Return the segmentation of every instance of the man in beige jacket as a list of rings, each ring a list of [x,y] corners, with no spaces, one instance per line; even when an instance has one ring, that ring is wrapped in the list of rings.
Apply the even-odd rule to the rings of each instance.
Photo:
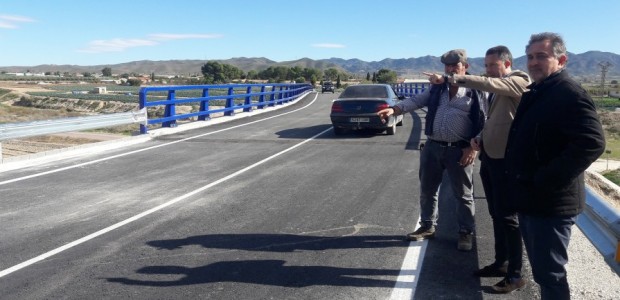
[[[497,46],[487,50],[485,57],[486,76],[464,75],[453,75],[446,77],[437,74],[425,73],[433,84],[441,83],[446,80],[450,83],[465,87],[486,91],[490,93],[488,101],[488,117],[480,136],[472,139],[471,144],[473,148],[480,151],[481,166],[480,173],[488,204],[489,212],[493,220],[493,225],[495,244],[495,261],[491,264],[474,272],[475,277],[505,277],[501,281],[494,285],[493,289],[499,292],[507,293],[525,286],[525,280],[521,277],[522,261],[522,241],[516,212],[507,205],[507,180],[505,172],[504,157],[509,131],[522,94],[530,83],[529,75],[519,70],[512,71],[512,56],[508,48],[504,46]]]

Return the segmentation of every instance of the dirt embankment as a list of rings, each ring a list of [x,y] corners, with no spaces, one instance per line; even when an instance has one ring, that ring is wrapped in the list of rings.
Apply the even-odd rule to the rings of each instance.
[[[611,183],[607,180],[601,175],[597,173],[591,172],[586,172],[585,180],[587,185],[594,191],[608,202],[620,212],[620,187]]]

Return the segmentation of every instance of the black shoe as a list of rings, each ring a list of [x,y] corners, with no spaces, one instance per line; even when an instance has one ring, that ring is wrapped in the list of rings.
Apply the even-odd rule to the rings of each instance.
[[[516,278],[506,277],[505,278],[493,286],[492,285],[493,290],[494,290],[501,293],[509,293],[515,290],[517,290],[521,288],[526,285],[526,283],[524,279],[520,277]]]
[[[503,277],[507,276],[507,266],[503,265],[498,267],[498,266],[492,264],[487,266],[486,266],[478,270],[474,271],[473,275],[477,277]]]
[[[473,233],[461,232],[460,234],[459,232],[459,237],[458,241],[457,248],[460,251],[469,251],[472,249],[473,241]]]
[[[421,241],[425,239],[430,239],[434,237],[435,233],[435,226],[424,226],[422,227],[421,227],[417,230],[411,233],[407,234],[406,239],[412,241]]]

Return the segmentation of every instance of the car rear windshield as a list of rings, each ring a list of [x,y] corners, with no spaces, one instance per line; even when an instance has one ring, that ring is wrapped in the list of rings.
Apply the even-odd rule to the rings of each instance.
[[[350,86],[343,92],[339,98],[387,98],[388,96],[386,88],[383,86]]]

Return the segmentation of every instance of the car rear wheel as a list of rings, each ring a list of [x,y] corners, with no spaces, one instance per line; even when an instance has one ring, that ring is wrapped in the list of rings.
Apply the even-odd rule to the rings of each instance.
[[[396,132],[396,122],[394,122],[392,126],[387,128],[386,131],[387,135],[394,135]]]
[[[333,127],[334,133],[336,135],[340,135],[344,134],[345,130],[342,128],[337,127]]]

